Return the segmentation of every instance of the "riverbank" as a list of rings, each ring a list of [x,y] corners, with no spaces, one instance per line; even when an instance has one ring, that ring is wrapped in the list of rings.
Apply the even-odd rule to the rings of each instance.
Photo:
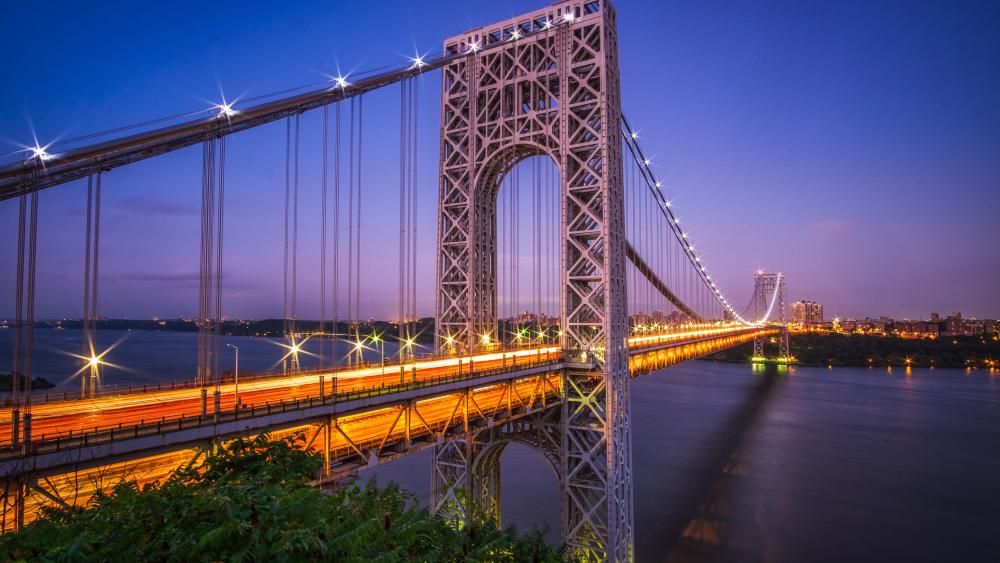
[[[814,366],[907,366],[920,367],[988,369],[1000,367],[1000,341],[979,337],[941,337],[934,339],[908,339],[867,335],[849,335],[834,333],[791,333],[791,351],[799,365]],[[746,344],[707,357],[712,360],[743,363],[749,363],[752,352],[752,344]]]

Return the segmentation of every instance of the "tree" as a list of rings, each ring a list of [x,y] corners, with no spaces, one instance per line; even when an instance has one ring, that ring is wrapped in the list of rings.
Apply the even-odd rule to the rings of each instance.
[[[372,480],[363,487],[353,483],[329,494],[309,485],[322,463],[320,457],[301,448],[303,434],[273,441],[267,434],[223,444],[198,465],[178,470],[163,483],[139,487],[130,481],[94,497],[85,509],[46,508],[42,517],[19,533],[0,536],[0,559],[7,561],[32,560],[53,561],[327,561],[361,562],[380,561],[562,561],[563,553],[547,546],[538,530],[521,535],[479,519],[459,531],[418,505],[414,497],[393,484],[381,488]]]

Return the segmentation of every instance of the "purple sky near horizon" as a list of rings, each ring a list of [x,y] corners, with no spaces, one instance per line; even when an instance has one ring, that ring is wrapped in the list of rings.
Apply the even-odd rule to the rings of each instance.
[[[623,107],[718,283],[736,304],[749,300],[756,268],[787,272],[790,300],[807,299],[823,302],[828,317],[885,315],[918,318],[959,309],[967,316],[1000,318],[1000,236],[997,232],[1000,186],[1000,7],[991,2],[704,2],[694,3],[618,0]],[[220,86],[228,98],[253,96],[320,80],[327,74],[397,64],[413,53],[439,50],[443,38],[544,5],[536,0],[404,2],[298,2],[276,8],[268,2],[166,3],[135,9],[133,3],[109,2],[98,7],[60,1],[9,5],[0,32],[5,78],[0,90],[0,156],[31,142],[33,130],[42,143],[206,107],[218,101]],[[197,313],[201,149],[194,147],[110,172],[104,178],[100,314],[112,317],[177,317]],[[228,145],[225,312],[234,317],[280,317],[285,124],[281,121],[232,137]],[[396,301],[399,91],[395,86],[365,97],[365,196],[362,316],[395,317]],[[85,183],[76,181],[41,193],[37,317],[79,317],[82,298]],[[433,72],[420,80],[419,313],[433,315],[433,272],[436,225],[439,75]],[[318,302],[319,111],[302,115],[299,318],[315,318]],[[0,231],[9,242],[0,251],[0,316],[12,315],[16,201],[0,202]]]

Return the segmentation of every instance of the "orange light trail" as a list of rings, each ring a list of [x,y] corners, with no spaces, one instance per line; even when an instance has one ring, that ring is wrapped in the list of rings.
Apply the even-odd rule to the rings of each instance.
[[[529,406],[548,397],[558,399],[562,375],[554,373],[526,376],[513,382],[474,386],[475,378],[470,379],[469,393],[461,392],[415,401],[407,418],[402,416],[408,406],[396,405],[336,418],[336,432],[330,432],[329,459],[366,458],[369,454],[410,439],[443,433],[461,421],[466,409],[470,418],[484,419],[505,411],[512,405]],[[319,396],[321,375],[324,379],[324,393],[341,393],[403,382],[426,381],[468,372],[471,364],[476,372],[561,358],[562,350],[555,346],[403,362],[401,372],[399,363],[333,372],[240,381],[239,401],[249,407],[293,399]],[[90,399],[36,403],[33,407],[33,441],[112,427],[201,415],[201,388],[190,388],[139,392]],[[38,484],[69,505],[84,505],[97,490],[107,490],[123,479],[146,483],[162,481],[178,467],[194,460],[197,450],[181,449],[171,452],[50,477]],[[681,332],[628,338],[628,346],[634,350],[628,364],[634,375],[664,367],[747,341],[763,329],[750,330],[733,327],[698,328]],[[304,430],[313,450],[325,450],[320,425],[312,423],[273,433],[276,437]],[[27,521],[33,520],[39,507],[53,502],[37,491],[29,491],[25,504]],[[227,383],[220,386],[221,411],[235,409],[235,384]],[[0,445],[10,445],[10,413],[0,413]],[[209,388],[208,409],[211,415],[214,388]],[[665,344],[670,346],[645,351]],[[466,400],[465,410],[458,407]]]

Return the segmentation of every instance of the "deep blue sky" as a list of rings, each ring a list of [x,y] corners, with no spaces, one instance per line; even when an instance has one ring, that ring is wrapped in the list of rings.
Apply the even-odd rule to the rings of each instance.
[[[724,289],[739,303],[748,297],[757,267],[788,272],[791,298],[824,302],[828,316],[890,315],[916,317],[958,309],[969,315],[1000,317],[1000,234],[1000,10],[995,2],[664,2],[620,0],[618,6],[623,99],[627,116],[637,127],[681,214]],[[543,5],[537,1],[303,2],[19,2],[6,5],[0,29],[4,76],[0,88],[0,138],[10,150],[31,141],[32,127],[42,142],[206,107],[220,96],[256,95],[315,81],[337,70],[366,69],[401,61],[409,53],[439,49],[442,38]],[[101,313],[110,316],[178,316],[197,312],[197,241],[200,153],[194,148],[107,174]],[[281,217],[284,125],[275,124],[231,140],[227,240],[226,311],[235,316],[281,315]],[[371,95],[365,133],[370,152],[370,200],[385,206],[384,220],[372,204],[365,220],[372,246],[385,245],[366,262],[363,315],[392,316],[395,303],[395,195],[398,188],[398,91]],[[84,190],[77,181],[42,194],[38,316],[80,316]],[[430,315],[436,192],[438,76],[427,76],[421,85],[421,311]],[[303,117],[303,198],[318,201],[318,114]],[[315,237],[304,234],[300,317],[316,316]],[[0,247],[0,295],[12,296],[13,243]],[[13,241],[15,202],[0,204],[4,240]],[[303,233],[316,232],[315,206],[304,205]],[[12,297],[0,304],[0,315],[12,314]]]

